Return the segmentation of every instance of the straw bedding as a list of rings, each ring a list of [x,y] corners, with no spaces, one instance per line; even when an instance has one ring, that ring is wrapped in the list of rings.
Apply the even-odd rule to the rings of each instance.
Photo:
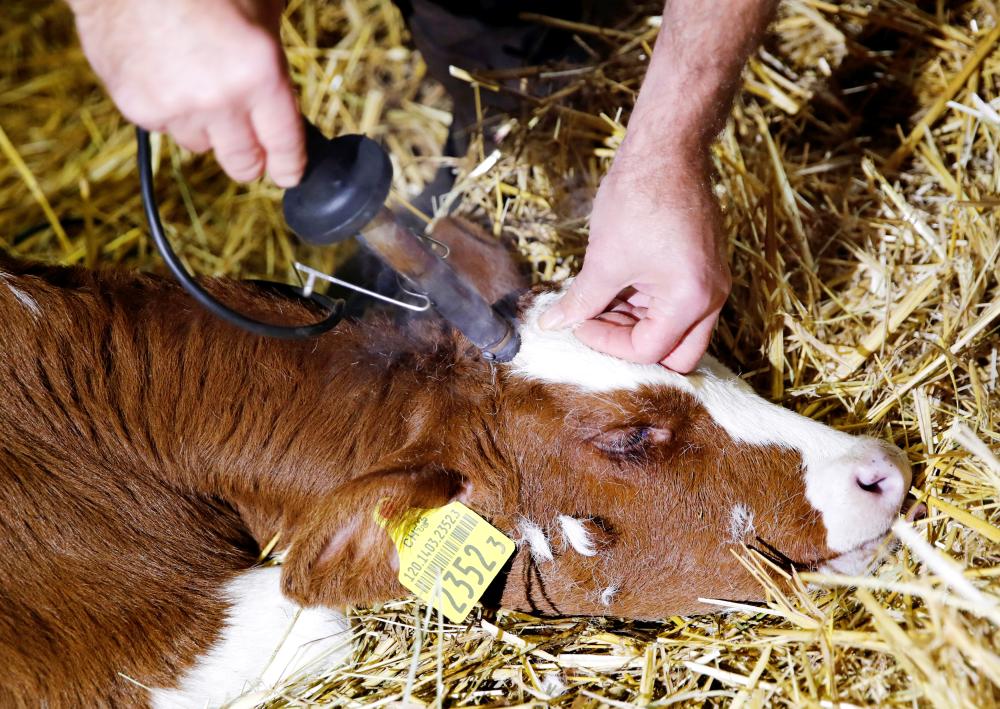
[[[542,620],[511,612],[475,616],[462,628],[444,623],[410,600],[355,611],[355,663],[329,676],[305,676],[266,699],[274,706],[345,705],[771,706],[906,706],[985,707],[1000,704],[1000,538],[997,383],[1000,310],[997,143],[1000,138],[998,19],[994,3],[786,0],[764,46],[751,60],[731,120],[713,148],[735,282],[713,349],[771,399],[839,428],[887,437],[905,449],[916,470],[913,491],[931,511],[898,546],[886,545],[884,565],[869,580],[811,576],[778,588],[752,553],[742,556],[770,590],[770,602],[713,616],[635,623],[609,619]],[[0,22],[0,242],[14,253],[64,263],[117,263],[160,270],[145,232],[136,182],[132,131],[99,89],[74,39],[69,13],[59,2],[7,1]],[[496,155],[476,140],[467,156],[457,160],[456,209],[514,240],[540,279],[562,278],[580,266],[590,198],[620,139],[657,30],[654,7],[612,28],[576,27],[577,44],[591,60],[525,76],[516,88],[529,96],[516,117],[483,116],[504,134]],[[437,169],[450,117],[448,99],[406,43],[405,28],[389,0],[291,1],[283,32],[304,111],[330,133],[362,131],[385,142],[396,165],[394,200],[410,199]],[[211,159],[183,154],[164,139],[157,147],[162,212],[189,266],[200,273],[292,279],[292,256],[329,269],[344,253],[308,250],[290,241],[280,219],[278,190],[265,183],[240,188],[221,176]],[[478,76],[481,91],[490,91],[497,77]]]

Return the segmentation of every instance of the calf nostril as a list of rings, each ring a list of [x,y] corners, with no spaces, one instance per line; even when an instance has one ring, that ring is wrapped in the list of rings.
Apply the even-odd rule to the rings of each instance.
[[[876,448],[867,450],[855,466],[853,472],[853,480],[858,489],[869,495],[872,501],[879,500],[880,504],[891,505],[902,504],[902,498],[910,479],[909,466],[901,457],[898,450],[890,447],[879,446]]]
[[[883,494],[883,484],[886,479],[885,475],[881,477],[878,477],[871,481],[867,482],[862,477],[857,477],[856,482],[859,488],[866,492],[874,494]]]

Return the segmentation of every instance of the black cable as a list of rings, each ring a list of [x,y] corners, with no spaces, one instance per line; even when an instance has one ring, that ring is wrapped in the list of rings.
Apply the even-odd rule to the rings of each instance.
[[[137,126],[137,158],[143,206],[153,240],[167,266],[186,291],[204,308],[225,321],[257,335],[285,339],[305,339],[319,335],[332,329],[341,320],[344,304],[343,300],[334,300],[313,292],[309,299],[331,309],[331,313],[326,319],[312,324],[296,326],[280,326],[258,321],[229,308],[210,295],[188,272],[173,250],[165,234],[155,199],[151,159],[150,139],[147,131]]]

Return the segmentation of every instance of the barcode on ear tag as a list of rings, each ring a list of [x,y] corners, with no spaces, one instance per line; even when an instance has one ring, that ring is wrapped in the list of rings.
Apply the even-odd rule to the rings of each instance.
[[[388,530],[399,553],[399,579],[403,586],[444,614],[448,620],[458,623],[465,619],[515,550],[513,542],[479,515],[460,502],[454,501],[443,507],[427,510],[410,510],[404,515],[402,524],[390,530],[387,522],[378,509],[373,513],[376,522]]]

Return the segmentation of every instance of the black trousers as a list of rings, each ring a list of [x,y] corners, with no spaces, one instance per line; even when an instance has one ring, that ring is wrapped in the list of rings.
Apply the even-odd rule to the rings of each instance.
[[[454,16],[476,18],[489,25],[514,25],[520,23],[518,16],[522,13],[533,13],[552,16],[577,21],[583,17],[584,0],[433,0],[432,3]],[[407,20],[414,11],[414,4],[412,0],[393,0]]]
[[[519,13],[529,12],[578,21],[587,17],[589,8],[596,0],[393,0],[401,10],[417,49],[421,51],[431,76],[442,83],[453,99],[453,126],[447,151],[452,154],[463,154],[468,144],[469,130],[477,121],[472,90],[467,83],[450,76],[449,64],[473,71],[505,70],[564,58],[574,47],[570,33],[519,19]],[[518,101],[514,95],[483,91],[481,98],[485,105],[496,112],[510,113],[518,108]]]

